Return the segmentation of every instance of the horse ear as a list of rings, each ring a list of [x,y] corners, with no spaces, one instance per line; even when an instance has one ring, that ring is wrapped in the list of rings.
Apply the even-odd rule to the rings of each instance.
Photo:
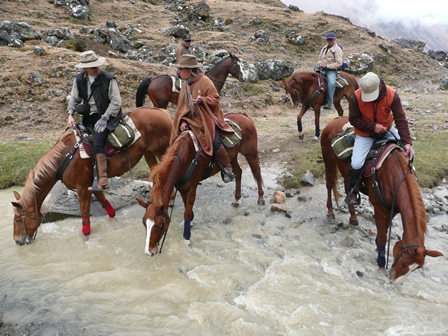
[[[138,204],[145,208],[146,208],[150,205],[139,198],[136,198]]]
[[[22,205],[16,202],[11,202],[13,206],[19,209],[22,209]]]
[[[21,196],[17,191],[13,191],[14,195],[14,196],[18,202],[19,199],[20,201]]]
[[[439,257],[444,255],[441,252],[433,250],[425,250],[425,255],[427,255],[431,257]]]

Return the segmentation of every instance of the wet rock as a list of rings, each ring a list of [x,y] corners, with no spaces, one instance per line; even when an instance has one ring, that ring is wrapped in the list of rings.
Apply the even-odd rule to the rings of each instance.
[[[53,188],[47,196],[42,206],[42,212],[44,216],[43,222],[53,221],[73,216],[80,216],[79,204],[76,192],[67,188],[59,181]],[[105,193],[106,197],[116,210],[129,205],[136,203],[136,197],[140,198],[145,201],[149,201],[149,193],[151,188],[149,182],[122,178],[111,178],[109,181],[110,187]],[[100,203],[93,196],[90,210],[91,216],[107,216]]]
[[[315,178],[313,174],[308,170],[307,170],[305,175],[302,179],[300,183],[301,186],[314,186],[315,184]]]
[[[286,196],[284,192],[279,191],[275,191],[273,194],[273,198],[276,204],[277,203],[284,203],[286,199]]]

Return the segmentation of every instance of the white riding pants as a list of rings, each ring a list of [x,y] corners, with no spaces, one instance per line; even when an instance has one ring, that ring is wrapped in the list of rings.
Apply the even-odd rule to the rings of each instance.
[[[351,161],[351,167],[354,169],[361,169],[363,166],[366,158],[371,148],[373,143],[376,139],[367,136],[367,137],[357,135],[355,141]],[[392,126],[383,138],[384,139],[399,140],[400,138],[396,129],[396,128]]]

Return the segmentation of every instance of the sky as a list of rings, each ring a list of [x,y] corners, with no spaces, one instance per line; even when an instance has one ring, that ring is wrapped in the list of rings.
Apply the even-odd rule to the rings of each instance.
[[[319,11],[323,11],[330,14],[335,14],[350,18],[352,14],[360,18],[360,21],[369,20],[376,22],[380,21],[384,22],[397,21],[401,21],[406,24],[411,24],[416,21],[425,25],[441,25],[448,26],[448,1],[444,0],[368,0],[340,0],[336,1],[324,0],[281,0],[287,5],[291,4],[298,7],[305,12],[312,13]],[[363,26],[362,22],[356,23],[352,20],[353,23]],[[350,11],[346,8],[353,8]]]
[[[432,49],[448,51],[448,0],[336,0],[280,0],[287,5],[294,5],[306,13],[314,13],[320,11],[324,11],[325,13],[338,15],[349,18],[352,23],[358,26],[365,27],[383,37],[391,39],[402,37],[417,41],[424,41],[426,50]]]

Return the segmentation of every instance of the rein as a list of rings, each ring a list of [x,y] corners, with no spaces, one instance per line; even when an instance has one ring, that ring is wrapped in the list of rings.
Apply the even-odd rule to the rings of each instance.
[[[319,94],[323,92],[322,85],[319,84],[319,79],[318,77],[317,82],[318,88],[311,97],[307,99],[304,101],[300,100],[304,106],[309,107],[312,102],[319,96]]]

